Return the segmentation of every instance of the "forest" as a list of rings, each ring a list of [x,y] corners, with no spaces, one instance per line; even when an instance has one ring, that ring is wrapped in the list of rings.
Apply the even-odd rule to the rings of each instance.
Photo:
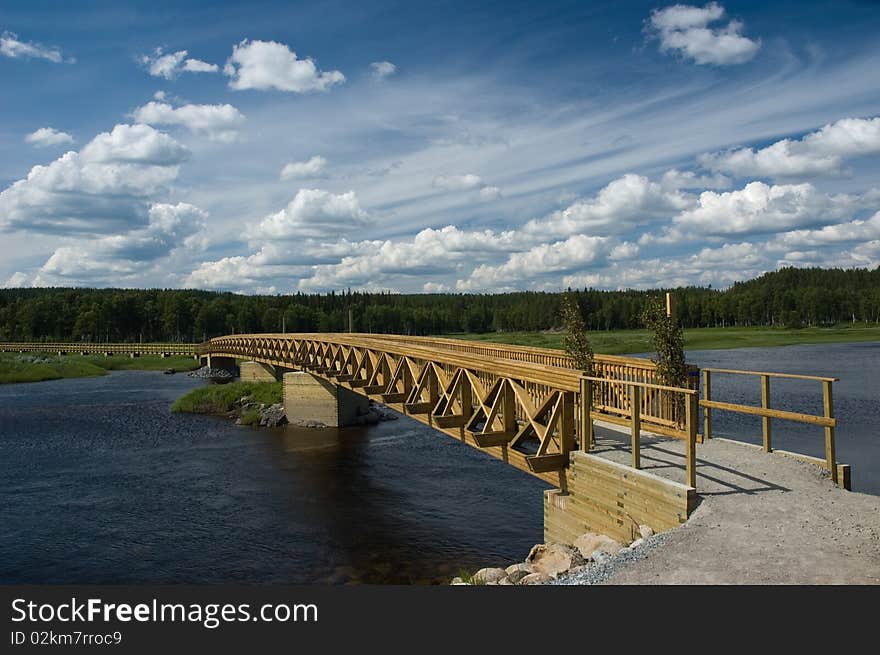
[[[224,334],[266,332],[336,332],[349,330],[349,317],[354,331],[421,335],[552,330],[561,326],[560,309],[564,292],[521,292],[497,294],[400,294],[347,291],[322,294],[246,295],[198,290],[174,289],[0,288],[0,341],[192,342]],[[820,326],[854,322],[876,324],[880,319],[880,267],[873,269],[784,268],[721,290],[704,287],[610,291],[590,289],[567,290],[575,295],[589,331],[642,328],[641,313],[648,299],[673,290],[682,327],[772,326],[787,327]]]

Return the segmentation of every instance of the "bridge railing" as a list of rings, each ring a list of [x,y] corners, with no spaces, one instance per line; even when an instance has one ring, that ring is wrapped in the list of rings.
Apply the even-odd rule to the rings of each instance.
[[[664,389],[657,377],[655,363],[649,359],[636,357],[596,354],[593,361],[593,372],[596,377],[635,382],[648,385],[640,399],[640,410],[643,422],[658,433],[674,437],[680,435],[686,420],[683,403],[675,401],[675,394]],[[573,359],[564,352],[552,349],[484,342],[470,342],[451,338],[392,335],[359,334],[365,338],[390,339],[402,344],[412,344],[478,356],[505,359],[567,369],[575,368]],[[602,385],[595,400],[595,410],[605,413],[610,422],[627,423],[632,413],[630,396],[622,385]],[[700,388],[699,367],[688,365],[687,388],[696,391]]]
[[[612,379],[595,376],[583,376],[581,383],[580,425],[579,432],[582,436],[579,443],[581,450],[588,452],[595,444],[593,420],[607,420],[607,414],[596,409],[596,399],[607,395],[606,388],[613,387],[618,391],[619,395],[628,397],[630,410],[628,420],[631,444],[631,467],[641,469],[641,436],[643,428],[647,431],[657,433],[655,427],[645,425],[642,419],[641,408],[646,397],[660,397],[665,398],[684,408],[684,419],[681,426],[665,429],[663,435],[681,439],[685,441],[686,484],[696,488],[696,453],[699,392],[692,389],[673,387],[640,382]],[[585,408],[592,408],[588,413]]]
[[[169,354],[192,355],[196,353],[197,344],[191,343],[123,343],[69,342],[55,343],[33,342],[0,342],[0,352],[36,352],[96,354],[126,354],[130,353],[147,354]]]
[[[833,384],[838,378],[807,375],[713,368],[703,368],[702,373],[702,381],[703,397],[699,403],[704,413],[704,439],[712,438],[712,410],[725,411],[761,417],[762,427],[762,447],[765,452],[773,452],[772,442],[771,419],[818,425],[824,429],[825,445],[825,459],[817,461],[828,471],[833,482],[847,489],[851,488],[849,466],[840,464],[836,461],[835,436],[837,420],[834,416],[833,401]],[[822,385],[823,399],[823,414],[817,415],[771,408],[770,379],[781,379],[815,381]],[[735,403],[723,402],[712,399],[712,382],[714,374],[725,375],[735,375],[756,377],[760,379],[761,399],[761,407]],[[798,453],[785,453],[811,461],[817,459]]]

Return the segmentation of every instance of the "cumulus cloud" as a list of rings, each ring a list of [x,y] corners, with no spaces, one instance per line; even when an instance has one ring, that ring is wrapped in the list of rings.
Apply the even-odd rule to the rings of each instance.
[[[845,243],[855,243],[872,241],[880,239],[880,211],[869,218],[864,220],[856,220],[825,226],[819,229],[809,230],[795,230],[781,234],[772,241],[773,245],[781,249],[830,246]]]
[[[473,174],[464,174],[460,175],[441,175],[434,177],[432,184],[434,187],[449,191],[458,191],[478,188],[482,186],[483,182],[480,176]]]
[[[309,160],[302,162],[288,162],[282,169],[280,173],[280,180],[286,180],[301,178],[315,178],[324,176],[327,160],[321,156],[313,156]]]
[[[178,249],[198,250],[204,247],[207,213],[188,203],[169,204],[159,203],[151,206],[148,213],[148,225],[124,234],[107,236],[73,245],[59,246],[39,270],[35,278],[35,284],[47,284],[59,281],[114,282],[122,278],[141,274]]]
[[[801,140],[783,139],[761,149],[741,148],[700,156],[700,162],[706,168],[743,177],[751,176],[778,177],[825,175],[839,175],[845,172],[844,158],[880,153],[880,117],[866,119],[854,118],[845,118],[806,135]]]
[[[632,174],[627,174],[603,187],[595,197],[577,201],[564,210],[555,212],[546,217],[529,221],[524,227],[525,233],[548,236],[564,236],[585,232],[596,234],[620,231],[637,223],[641,224],[661,217],[665,217],[692,204],[693,198],[674,189],[669,190],[643,176]]]
[[[169,136],[147,125],[133,125],[119,124],[112,131],[99,134],[79,151],[69,151],[48,165],[34,166],[26,178],[16,181],[0,194],[0,229],[68,235],[75,234],[101,234],[111,230],[128,229],[147,223],[150,201],[167,189],[179,174],[179,165],[189,157],[188,150]]]
[[[43,127],[25,136],[25,141],[37,147],[48,147],[66,144],[71,144],[75,141],[72,136],[65,132],[57,130],[51,127]]]
[[[1,288],[20,288],[30,285],[31,276],[21,271],[13,273],[3,284]]]
[[[19,40],[17,35],[11,32],[5,31],[0,36],[0,54],[10,58],[33,59],[43,59],[55,63],[60,63],[65,62],[59,48],[45,46],[38,43],[30,42],[26,42]],[[69,63],[76,63],[72,57],[65,61]]]
[[[596,262],[607,248],[608,238],[582,235],[578,234],[558,242],[540,244],[523,252],[517,252],[510,254],[505,262],[499,265],[480,265],[473,270],[468,278],[457,281],[456,288],[461,291],[500,291],[518,288],[523,281],[531,281],[549,274],[557,276],[562,273],[581,269]]]
[[[208,105],[204,104],[187,104],[176,108],[165,102],[151,101],[133,111],[133,118],[140,123],[155,125],[182,125],[195,134],[202,134],[215,141],[226,142],[235,141],[239,136],[239,129],[245,118],[238,109],[229,104]]]
[[[396,73],[397,69],[396,65],[388,61],[372,62],[370,66],[373,78],[378,80],[382,80]]]
[[[723,65],[742,64],[752,59],[762,45],[760,39],[752,40],[742,35],[743,23],[733,19],[723,26],[714,28],[709,25],[721,20],[725,17],[725,8],[716,2],[712,2],[702,7],[678,4],[652,11],[648,24],[649,31],[659,38],[661,52],[674,52],[699,64]]]
[[[692,171],[680,171],[677,169],[670,169],[663,174],[660,182],[661,186],[665,189],[674,191],[680,189],[719,189],[728,188],[731,184],[731,180],[725,176],[720,174],[710,175],[698,175]]]
[[[181,72],[206,73],[219,72],[219,66],[199,60],[187,57],[188,51],[182,50],[167,54],[161,47],[155,49],[152,54],[140,57],[140,63],[145,66],[150,76],[161,77],[168,80],[175,79]]]
[[[477,231],[462,230],[452,225],[439,229],[426,228],[408,240],[394,241],[390,240],[369,242],[359,245],[352,254],[344,257],[336,264],[315,266],[311,276],[300,281],[299,288],[307,291],[356,286],[381,284],[391,279],[445,274],[478,262],[497,259],[516,247],[517,237],[514,231],[496,232],[491,230]]]
[[[765,234],[801,227],[834,222],[849,217],[855,212],[880,200],[880,193],[873,191],[862,196],[838,195],[827,195],[819,192],[809,183],[793,185],[768,185],[762,182],[751,182],[741,189],[722,193],[707,191],[700,194],[697,206],[674,217],[671,235],[673,240],[687,237]]]
[[[284,44],[272,41],[249,40],[245,39],[235,46],[223,69],[224,73],[231,78],[229,84],[230,88],[237,90],[253,89],[260,90],[274,89],[287,92],[304,93],[315,91],[324,91],[335,85],[345,82],[345,76],[337,70],[327,72],[319,70],[312,58],[301,59]]]
[[[305,237],[323,237],[343,233],[347,230],[358,230],[363,228],[369,219],[369,214],[361,208],[355,192],[351,191],[338,195],[324,190],[316,189],[301,189],[285,208],[264,218],[255,229],[255,238],[295,239]]]

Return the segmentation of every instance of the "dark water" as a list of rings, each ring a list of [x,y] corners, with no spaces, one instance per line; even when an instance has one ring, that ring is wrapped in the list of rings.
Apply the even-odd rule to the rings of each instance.
[[[186,377],[144,372],[117,372],[108,377],[0,386],[0,583],[172,583],[250,582],[259,583],[427,583],[447,580],[461,569],[519,561],[542,536],[542,482],[405,417],[362,430],[241,429],[220,418],[169,414],[169,403],[198,382]],[[839,376],[835,389],[838,458],[853,465],[854,489],[880,494],[880,442],[875,427],[880,389],[880,343],[689,352],[689,360],[701,365]],[[821,413],[820,383],[773,381],[770,404],[787,409]],[[823,456],[823,432],[819,427],[776,422],[773,429],[775,447]],[[735,402],[760,403],[758,379],[717,375],[713,382],[713,396]],[[760,418],[715,412],[715,433],[760,443]]]
[[[240,428],[221,418],[169,414],[170,402],[197,383],[187,377],[145,372],[117,372],[107,377],[0,386],[0,583],[186,583],[239,582],[270,583],[427,583],[449,579],[461,570],[521,560],[533,544],[542,540],[542,492],[546,484],[408,418],[364,429],[329,430]]]

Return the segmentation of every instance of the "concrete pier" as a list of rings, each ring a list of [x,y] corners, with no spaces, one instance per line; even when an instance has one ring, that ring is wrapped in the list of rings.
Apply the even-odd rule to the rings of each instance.
[[[241,362],[240,369],[240,381],[245,382],[273,382],[280,380],[280,371],[274,366],[254,361]]]
[[[357,417],[369,409],[369,399],[307,372],[292,372],[283,374],[284,391],[283,401],[286,414],[291,422],[310,420],[319,421],[329,427],[339,427],[356,424]]]
[[[227,371],[234,376],[236,373],[235,359],[231,357],[222,357],[211,355],[207,355],[207,365],[213,369],[222,369]]]

